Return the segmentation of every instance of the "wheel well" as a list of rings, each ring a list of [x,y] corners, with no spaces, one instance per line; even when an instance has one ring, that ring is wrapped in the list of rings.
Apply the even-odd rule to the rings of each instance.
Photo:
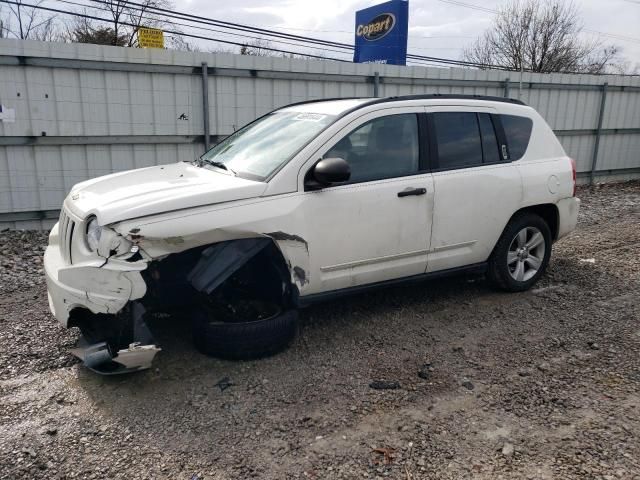
[[[547,224],[551,232],[552,239],[555,241],[558,235],[559,221],[559,213],[556,205],[552,204],[542,204],[525,207],[519,210],[513,216],[522,212],[529,212],[534,213],[541,217]]]
[[[207,257],[207,253],[211,247],[243,242],[243,240],[235,240],[199,247],[175,254],[150,264],[148,269],[143,274],[147,287],[147,293],[142,301],[150,310],[196,302],[203,296],[210,296],[216,292],[220,294],[231,294],[240,286],[255,296],[273,301],[287,308],[293,300],[295,293],[291,282],[287,264],[281,252],[273,240],[264,238],[260,242],[263,246],[248,258],[242,259],[243,251],[230,249],[224,253],[225,257],[238,257],[239,262],[232,268],[228,265],[221,269],[216,269],[214,263],[221,258],[214,256]],[[223,280],[207,291],[207,281],[225,272]],[[201,288],[195,285],[192,275],[198,269],[199,280],[204,282]],[[215,267],[208,271],[209,266]]]

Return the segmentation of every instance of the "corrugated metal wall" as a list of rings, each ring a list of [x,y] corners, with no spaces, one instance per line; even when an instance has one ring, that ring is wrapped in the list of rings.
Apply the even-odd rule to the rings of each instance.
[[[579,171],[588,172],[591,168],[604,82],[608,83],[597,164],[598,178],[617,173],[617,177],[640,175],[640,78],[632,77],[554,74],[548,75],[509,72],[451,68],[404,67],[219,54],[211,54],[10,40],[0,40],[0,103],[5,111],[15,108],[15,123],[0,121],[0,227],[35,228],[50,227],[69,188],[78,181],[116,171],[195,158],[204,151],[202,62],[207,62],[210,129],[211,137],[223,136],[274,108],[301,100],[334,97],[402,95],[425,93],[462,93],[517,97],[536,108],[556,131],[567,152],[577,160]]]

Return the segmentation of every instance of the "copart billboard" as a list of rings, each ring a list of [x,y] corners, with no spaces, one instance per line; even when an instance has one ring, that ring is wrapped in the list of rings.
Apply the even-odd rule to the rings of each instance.
[[[354,63],[377,63],[399,65],[406,65],[408,18],[408,1],[402,0],[392,0],[356,12],[355,31],[355,40]]]

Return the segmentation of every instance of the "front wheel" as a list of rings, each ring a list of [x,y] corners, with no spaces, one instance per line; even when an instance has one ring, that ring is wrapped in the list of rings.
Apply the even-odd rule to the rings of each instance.
[[[524,212],[515,216],[511,219],[497,243],[489,260],[488,273],[489,280],[500,289],[513,292],[528,290],[540,277],[544,273],[549,261],[552,245],[550,229],[544,219],[533,213]]]

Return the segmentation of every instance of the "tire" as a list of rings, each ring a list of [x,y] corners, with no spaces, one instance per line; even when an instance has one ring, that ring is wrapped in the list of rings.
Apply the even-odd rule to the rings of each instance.
[[[488,280],[497,288],[505,291],[514,292],[525,291],[535,284],[543,274],[549,262],[552,246],[551,232],[546,222],[539,216],[533,213],[523,212],[516,215],[510,220],[498,241],[490,257],[487,273]]]
[[[201,353],[218,358],[234,360],[247,360],[260,358],[272,355],[286,348],[296,335],[298,323],[298,310],[279,311],[275,314],[267,318],[246,322],[220,322],[211,317],[207,310],[203,308],[197,308],[193,313],[193,335],[195,346]]]

